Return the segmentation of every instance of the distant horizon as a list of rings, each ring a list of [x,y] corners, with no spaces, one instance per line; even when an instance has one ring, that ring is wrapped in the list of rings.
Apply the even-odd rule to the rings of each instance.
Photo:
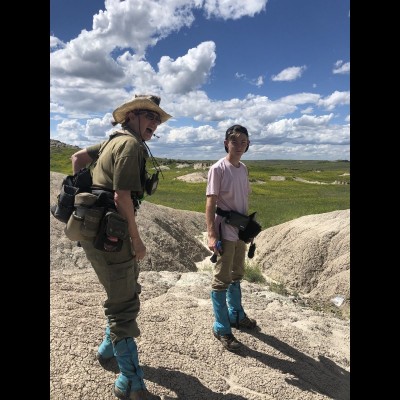
[[[276,159],[272,158],[264,159],[259,159],[243,160],[243,157],[241,161],[259,162],[264,161],[300,161],[304,162],[308,161],[327,162],[350,162],[350,160],[344,159],[333,160],[315,159]],[[187,161],[214,162],[219,159],[210,160],[212,159],[196,159],[172,158],[153,156],[157,159],[163,159],[177,161]],[[82,149],[81,147],[74,145],[72,145],[50,137],[50,140],[53,140],[59,142],[64,145],[77,148]],[[219,157],[222,158],[224,157]]]

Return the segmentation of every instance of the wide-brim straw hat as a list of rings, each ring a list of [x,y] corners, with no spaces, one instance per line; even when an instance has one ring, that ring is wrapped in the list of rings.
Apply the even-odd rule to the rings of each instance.
[[[159,114],[162,123],[166,122],[166,121],[172,117],[162,109],[159,106],[161,99],[159,96],[151,95],[136,95],[133,99],[122,104],[116,108],[113,112],[113,117],[116,123],[120,123],[124,122],[126,118],[126,114],[131,111],[138,110],[147,110],[155,112]]]

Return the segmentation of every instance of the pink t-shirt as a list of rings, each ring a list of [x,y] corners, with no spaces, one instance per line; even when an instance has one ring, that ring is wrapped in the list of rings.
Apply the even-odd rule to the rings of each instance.
[[[241,162],[238,168],[234,166],[225,158],[222,158],[211,166],[208,175],[208,179],[206,191],[206,195],[217,195],[217,206],[223,210],[229,211],[233,210],[246,215],[248,211],[248,197],[251,190],[248,177],[248,171],[246,165]],[[222,235],[224,239],[234,241],[238,240],[238,228],[222,223]],[[218,231],[219,224],[223,217],[216,215],[215,224]],[[217,236],[220,234],[217,230]]]

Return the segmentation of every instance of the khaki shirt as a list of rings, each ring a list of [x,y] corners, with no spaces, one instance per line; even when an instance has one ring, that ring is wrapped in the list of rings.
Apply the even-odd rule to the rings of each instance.
[[[146,160],[148,157],[148,153],[140,137],[133,131],[127,129],[123,129],[115,132],[111,135],[112,139],[89,147],[87,149],[89,155],[94,159],[96,158],[98,153],[102,146],[102,151],[92,171],[93,185],[101,187],[110,190],[128,190],[140,197],[143,195],[146,176],[145,167]]]

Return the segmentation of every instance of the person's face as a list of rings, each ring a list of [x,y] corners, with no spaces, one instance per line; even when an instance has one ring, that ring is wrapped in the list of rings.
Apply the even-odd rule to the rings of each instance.
[[[240,135],[233,134],[228,138],[229,139],[224,141],[224,145],[228,148],[228,153],[233,156],[237,156],[241,157],[245,151],[247,146],[250,142],[247,137],[248,136],[243,133],[238,134]]]
[[[136,114],[133,112],[130,113],[131,122],[133,118],[133,121],[135,130],[139,132],[143,140],[146,141],[151,139],[158,126],[161,122],[159,114],[155,112],[147,110],[143,110]]]

